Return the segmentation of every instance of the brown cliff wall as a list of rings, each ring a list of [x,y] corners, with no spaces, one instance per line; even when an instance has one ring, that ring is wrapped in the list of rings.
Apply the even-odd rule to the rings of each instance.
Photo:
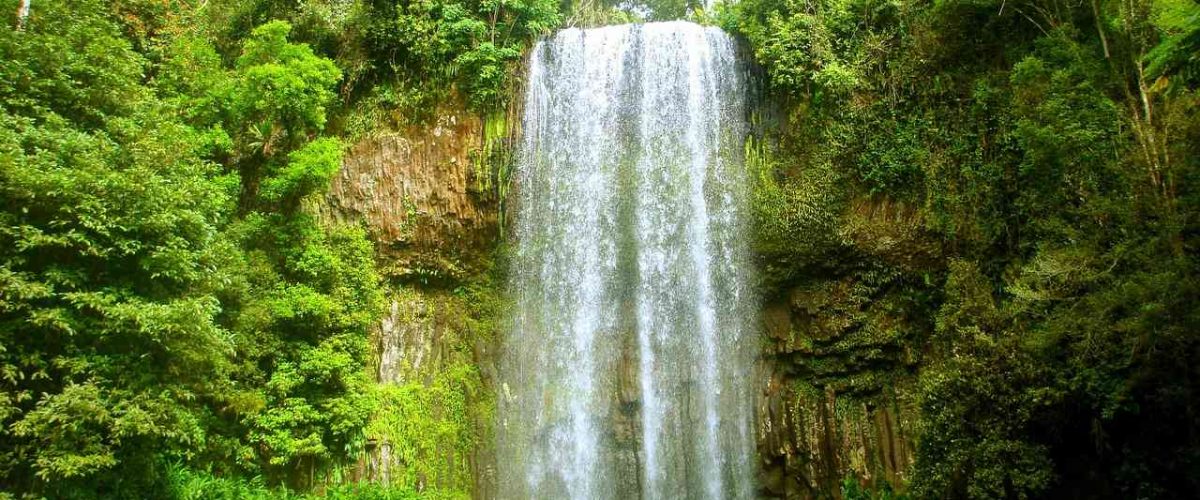
[[[477,157],[484,144],[484,120],[458,106],[445,106],[438,112],[435,123],[369,137],[352,146],[345,157],[342,169],[333,180],[327,206],[330,215],[339,220],[365,223],[376,246],[383,273],[393,279],[422,282],[463,280],[480,272],[496,239],[498,215],[496,200],[478,188],[481,182]]]
[[[900,283],[927,265],[934,250],[913,230],[912,211],[890,204],[863,200],[852,204],[840,218],[832,238],[851,250],[850,259],[877,263],[791,285],[764,306],[764,336],[757,424],[762,496],[800,499],[838,497],[843,479],[852,478],[864,484],[901,486],[914,458],[915,408],[913,381],[919,355],[911,350],[918,327],[898,312]],[[378,364],[370,368],[385,385],[440,384],[439,373],[466,362],[477,371],[482,391],[467,390],[473,402],[472,429],[463,430],[475,449],[463,451],[460,442],[436,446],[427,453],[467,461],[475,498],[491,498],[495,479],[489,442],[495,368],[496,310],[479,310],[450,291],[477,280],[490,266],[502,219],[494,183],[495,167],[480,168],[488,138],[497,136],[484,120],[457,106],[446,106],[433,124],[370,136],[351,147],[323,208],[327,216],[344,222],[364,223],[376,244],[380,263],[389,283],[389,309],[380,323],[375,344]],[[392,481],[414,466],[398,458],[390,443],[378,442],[366,469],[371,478]],[[616,417],[627,432],[636,426],[636,395],[626,389],[616,407],[630,410]],[[448,470],[449,479],[421,476],[422,487],[463,487],[462,470]],[[628,463],[636,463],[637,447],[627,448]],[[484,285],[487,294],[500,294],[492,281]]]
[[[764,336],[760,400],[757,408],[762,492],[766,497],[795,499],[840,498],[843,480],[851,479],[866,487],[902,490],[914,460],[917,431],[916,375],[922,360],[922,347],[932,320],[910,314],[923,299],[923,276],[938,263],[938,246],[922,232],[919,212],[885,199],[862,198],[850,201],[836,217],[830,240],[837,243],[814,260],[837,265],[814,268],[773,294],[762,310]]]
[[[458,104],[443,104],[432,123],[377,133],[350,146],[321,210],[324,216],[336,222],[364,225],[376,247],[378,264],[386,282],[386,309],[373,335],[371,372],[380,383],[377,390],[380,406],[367,429],[368,447],[359,472],[369,480],[452,496],[468,494],[487,498],[494,482],[490,440],[494,409],[494,347],[498,310],[498,287],[489,272],[499,234],[500,204],[496,196],[494,158],[481,152],[497,150],[495,135],[508,133]]]

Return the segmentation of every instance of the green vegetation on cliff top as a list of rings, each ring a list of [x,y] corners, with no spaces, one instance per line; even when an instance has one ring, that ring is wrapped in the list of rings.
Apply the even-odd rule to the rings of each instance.
[[[745,0],[704,12],[688,2],[651,1],[625,12],[613,3],[530,0],[330,0],[33,2],[28,18],[17,19],[17,0],[0,2],[0,497],[101,498],[455,497],[471,493],[474,451],[485,444],[491,397],[473,349],[495,334],[496,277],[476,277],[456,293],[435,291],[445,314],[462,314],[441,376],[393,386],[374,385],[370,341],[392,284],[383,283],[365,229],[325,222],[316,209],[340,165],[346,139],[430,121],[440,104],[458,103],[493,114],[513,98],[520,61],[531,40],[557,27],[691,16],[742,35],[763,79],[762,101],[746,151],[754,185],[756,247],[767,300],[788,297],[814,319],[790,335],[798,392],[832,391],[866,399],[901,380],[912,390],[917,422],[915,463],[904,484],[838,484],[845,497],[994,498],[1185,498],[1200,488],[1199,289],[1197,253],[1200,153],[1200,7],[1191,0],[937,0]],[[409,464],[387,488],[354,484],[356,465],[370,444],[387,441]],[[484,161],[511,161],[489,141]]]
[[[915,377],[917,451],[909,482],[886,487],[920,498],[1185,498],[1200,487],[1200,452],[1196,358],[1200,351],[1200,276],[1197,265],[1200,163],[1200,6],[1190,1],[1001,1],[744,0],[714,17],[727,28],[744,34],[768,81],[760,137],[750,145],[750,166],[757,174],[755,208],[765,289],[813,312],[814,324],[796,335],[823,335],[798,361],[808,380],[832,391],[869,395],[872,386],[846,374],[871,375],[877,390]]]

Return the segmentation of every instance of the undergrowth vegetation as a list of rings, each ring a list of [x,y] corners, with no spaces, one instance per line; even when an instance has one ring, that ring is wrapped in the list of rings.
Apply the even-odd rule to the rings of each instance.
[[[831,325],[846,325],[796,367],[825,390],[873,398],[857,380],[872,374],[880,391],[915,376],[917,447],[911,481],[889,486],[917,498],[1185,498],[1198,487],[1200,447],[1193,407],[1199,396],[1194,359],[1200,351],[1196,250],[1200,123],[1196,54],[1200,52],[1200,10],[1194,2],[1170,0],[1109,2],[1009,1],[744,0],[713,15],[718,23],[745,36],[768,81],[762,137],[751,142],[750,166],[760,165],[754,206],[766,291],[789,298]],[[890,497],[860,485],[846,484],[847,497]],[[871,355],[888,352],[915,353],[916,358]],[[821,338],[820,323],[806,333]],[[882,471],[857,471],[878,478]]]
[[[473,487],[465,461],[454,464],[455,480],[444,490],[431,486],[423,469],[383,487],[357,484],[357,466],[373,439],[386,438],[400,449],[420,450],[405,460],[435,462],[435,452],[419,444],[457,436],[463,450],[478,444],[476,406],[487,404],[477,369],[457,354],[444,383],[378,387],[368,366],[372,330],[384,312],[383,284],[365,228],[324,220],[317,210],[344,155],[345,143],[329,127],[349,116],[362,97],[353,85],[370,78],[373,89],[394,84],[446,100],[455,86],[478,109],[498,105],[509,69],[530,37],[557,23],[557,11],[546,4],[361,3],[325,2],[210,2],[194,7],[179,2],[36,3],[27,18],[7,19],[0,33],[0,190],[3,194],[0,229],[0,490],[0,494],[57,498],[262,498],[293,497],[371,498],[462,497]],[[338,21],[362,27],[380,24],[373,37],[353,27],[354,39],[335,34]],[[343,50],[350,45],[368,52],[358,60]],[[15,2],[3,2],[5,12],[17,12]],[[418,30],[391,39],[401,28]]]
[[[518,70],[531,42],[557,28],[688,17],[739,34],[765,88],[744,155],[753,184],[754,243],[765,297],[811,310],[814,320],[788,340],[800,346],[788,369],[804,378],[791,389],[813,402],[832,391],[865,400],[906,387],[916,412],[915,459],[904,482],[844,480],[823,492],[853,498],[1187,498],[1200,489],[1199,355],[1200,7],[1192,0],[743,0],[704,8],[694,1],[384,0],[35,1],[20,19],[17,0],[0,0],[0,390],[0,498],[464,498],[474,493],[495,410],[487,365],[477,356],[501,328],[503,270],[487,262],[457,263],[471,271],[429,285],[388,282],[366,228],[325,220],[319,209],[350,143],[378,131],[429,125],[449,106],[487,116],[474,182],[502,205],[513,156],[502,142],[520,130],[507,114],[521,84]],[[378,328],[391,300],[405,303],[403,322],[437,329],[445,347],[434,362],[380,385]],[[386,485],[360,481],[372,454],[385,447],[399,459]]]

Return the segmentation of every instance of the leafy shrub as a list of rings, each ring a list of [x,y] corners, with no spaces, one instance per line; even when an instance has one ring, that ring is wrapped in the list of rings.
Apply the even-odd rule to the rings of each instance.
[[[423,88],[457,85],[472,106],[479,109],[495,106],[507,95],[505,91],[510,66],[520,58],[523,48],[535,37],[546,33],[561,22],[557,3],[551,0],[522,0],[510,1],[488,0],[373,0],[365,4],[359,20],[363,35],[362,43],[373,62],[376,79],[397,78]]]

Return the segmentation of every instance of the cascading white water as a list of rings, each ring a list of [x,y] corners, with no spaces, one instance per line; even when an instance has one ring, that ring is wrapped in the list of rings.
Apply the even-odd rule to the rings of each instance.
[[[498,440],[499,494],[505,498],[751,498],[754,468],[749,376],[754,348],[743,220],[746,184],[742,155],[745,133],[745,81],[732,39],[718,29],[682,22],[565,30],[536,46],[531,56],[518,178],[516,247],[511,283],[516,303],[502,364]]]

